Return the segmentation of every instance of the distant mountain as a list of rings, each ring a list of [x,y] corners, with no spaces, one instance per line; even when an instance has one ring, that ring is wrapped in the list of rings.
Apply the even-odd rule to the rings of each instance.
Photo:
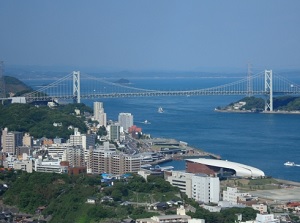
[[[19,95],[26,92],[32,91],[32,88],[28,86],[24,83],[18,79],[14,77],[8,76],[4,76],[5,88],[6,94],[15,95]]]

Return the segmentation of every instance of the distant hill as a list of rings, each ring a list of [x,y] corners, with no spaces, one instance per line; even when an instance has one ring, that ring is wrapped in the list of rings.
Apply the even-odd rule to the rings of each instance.
[[[129,80],[122,78],[116,81],[115,82],[115,83],[122,84],[128,84],[131,82]]]
[[[32,91],[32,88],[28,86],[24,83],[18,79],[14,77],[8,76],[4,76],[5,86],[6,95],[7,94],[12,94],[16,96],[26,92]]]

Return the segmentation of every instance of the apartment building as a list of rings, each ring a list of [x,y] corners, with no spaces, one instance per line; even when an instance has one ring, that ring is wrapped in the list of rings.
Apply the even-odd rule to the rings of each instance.
[[[128,132],[128,129],[133,126],[133,115],[130,113],[119,113],[118,120],[119,123],[122,128],[123,126],[124,131],[127,132]]]
[[[129,172],[137,172],[140,170],[141,162],[141,156],[133,156],[129,155],[119,152],[117,152],[115,147],[111,145],[107,142],[104,142],[104,145],[95,149],[90,149],[88,152],[87,173],[95,173],[99,174],[102,173],[119,174],[123,174]]]
[[[11,154],[15,154],[16,152],[16,148],[23,145],[22,138],[23,140],[23,133],[14,131],[8,131],[8,128],[4,128],[2,131],[1,141],[2,143],[2,152]]]
[[[83,148],[80,146],[75,146],[73,147],[67,147],[66,151],[65,149],[66,155],[66,161],[70,162],[69,163],[69,167],[84,167],[86,166],[85,162],[85,158]]]
[[[105,112],[104,111],[103,103],[101,102],[95,102],[93,103],[94,113],[94,120],[99,122],[100,127],[101,126],[105,126],[106,128],[107,122],[107,116]]]
[[[96,136],[95,134],[88,134],[90,133],[85,134],[81,134],[78,129],[79,128],[74,128],[74,135],[70,135],[70,141],[69,139],[70,145],[75,146],[83,146],[81,147],[85,150],[84,151],[88,150],[90,146],[95,146],[95,142]]]

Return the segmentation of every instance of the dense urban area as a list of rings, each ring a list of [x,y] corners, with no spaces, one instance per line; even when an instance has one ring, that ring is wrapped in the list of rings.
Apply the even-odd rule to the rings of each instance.
[[[217,156],[189,146],[188,142],[179,141],[175,139],[153,138],[148,134],[143,132],[141,127],[134,125],[133,115],[129,113],[119,113],[118,120],[107,120],[104,102],[94,102],[92,109],[83,104],[71,104],[61,105],[52,100],[45,104],[4,103],[0,105],[1,152],[0,187],[1,205],[0,222],[87,222],[135,222],[139,223],[172,222],[201,223],[223,223],[243,222],[247,223],[286,222],[300,222],[300,183],[290,182],[272,178],[257,168],[224,160]],[[185,160],[185,170],[175,172],[171,166],[160,167],[160,164],[171,160]],[[6,77],[7,86],[22,85],[17,79]],[[31,89],[19,88],[13,94],[18,96]],[[252,98],[251,104],[260,104],[260,101]],[[245,106],[251,102],[245,100],[241,106]],[[298,103],[296,98],[294,104]]]

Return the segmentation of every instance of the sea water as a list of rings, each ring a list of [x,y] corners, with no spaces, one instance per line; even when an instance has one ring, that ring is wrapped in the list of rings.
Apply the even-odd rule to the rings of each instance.
[[[284,166],[286,160],[300,164],[300,115],[280,114],[238,113],[226,113],[213,111],[218,106],[223,106],[243,98],[243,96],[178,96],[146,97],[82,100],[82,102],[92,107],[93,101],[100,101],[104,103],[104,109],[107,114],[107,118],[113,120],[117,120],[119,112],[128,112],[133,114],[134,118],[134,124],[142,128],[143,133],[149,134],[153,137],[159,137],[172,138],[186,142],[191,146],[209,152],[220,155],[222,159],[241,163],[261,169],[266,175],[278,178],[300,182],[300,167],[292,167]],[[133,79],[127,78],[131,81],[131,86],[140,88],[166,90],[186,90],[217,86],[224,83],[231,83],[237,79],[231,78],[227,79],[209,78],[161,78],[155,79],[151,78],[137,79]],[[165,165],[171,165],[178,169],[184,169],[184,161],[173,161]],[[163,107],[164,113],[157,113],[158,107]],[[152,124],[142,124],[146,119]]]

